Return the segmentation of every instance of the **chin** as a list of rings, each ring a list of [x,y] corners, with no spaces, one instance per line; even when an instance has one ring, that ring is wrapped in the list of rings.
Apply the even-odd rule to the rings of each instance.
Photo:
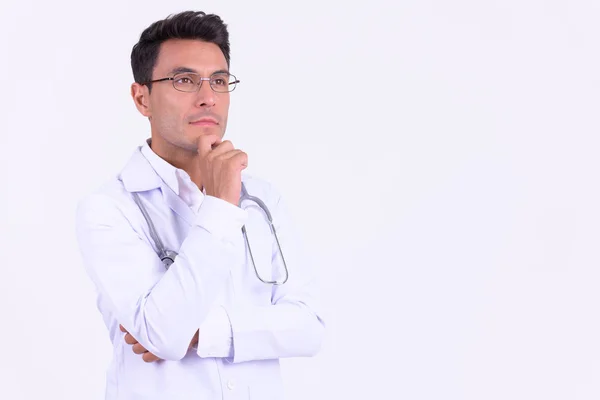
[[[211,135],[215,134],[221,137],[224,135],[220,126],[202,126],[198,127],[194,126],[188,132],[187,136],[191,138],[196,139],[201,136],[206,135]]]

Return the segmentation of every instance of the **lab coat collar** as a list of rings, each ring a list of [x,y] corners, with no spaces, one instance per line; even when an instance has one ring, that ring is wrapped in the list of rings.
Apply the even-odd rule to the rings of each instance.
[[[121,172],[120,179],[123,183],[125,189],[129,192],[142,192],[156,189],[160,189],[164,200],[174,212],[191,225],[194,220],[194,216],[193,212],[189,207],[158,175],[141,151],[142,146],[139,146],[133,154],[128,162]]]
[[[178,175],[182,173],[186,175],[188,174],[184,171],[175,167],[159,156],[157,155],[151,147],[151,139],[147,139],[141,148],[141,153],[147,160],[158,176],[178,195],[180,194],[179,180]]]
[[[162,181],[149,162],[144,156],[141,151],[141,145],[134,152],[120,174],[120,179],[128,192],[141,192],[155,189],[161,186]]]

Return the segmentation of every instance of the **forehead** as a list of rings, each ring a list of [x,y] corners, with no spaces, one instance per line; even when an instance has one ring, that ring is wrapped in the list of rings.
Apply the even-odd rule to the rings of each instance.
[[[171,72],[177,68],[185,67],[194,70],[199,73],[206,76],[217,70],[227,70],[227,62],[220,48],[215,44],[198,40],[180,39],[171,39],[161,44],[157,60],[153,73],[155,79]]]

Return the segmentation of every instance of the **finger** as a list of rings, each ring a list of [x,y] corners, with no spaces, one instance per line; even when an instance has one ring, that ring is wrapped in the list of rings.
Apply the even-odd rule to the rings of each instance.
[[[223,161],[231,158],[238,154],[243,152],[242,150],[236,149],[232,149],[232,150],[225,152],[219,155],[219,159]]]
[[[220,156],[220,160],[224,161],[227,160],[233,160],[230,163],[237,166],[241,166],[244,170],[248,165],[248,155],[241,150],[233,150]]]
[[[121,325],[119,325],[121,331],[125,333],[127,333],[127,330]]]
[[[152,362],[160,360],[157,356],[152,353],[148,352],[147,352],[143,354],[142,359],[146,362]]]
[[[214,147],[211,153],[211,156],[216,157],[226,153],[235,149],[231,141],[227,140],[222,142],[215,146]]]
[[[127,333],[124,338],[126,343],[132,345],[138,343],[137,341],[131,334]]]
[[[245,169],[248,165],[248,158],[247,154],[243,152],[239,152],[231,157],[231,161],[230,162],[237,166],[241,166],[241,169]]]
[[[135,354],[143,354],[147,352],[147,351],[141,344],[137,343],[132,346],[132,349]]]
[[[201,135],[198,139],[197,143],[198,153],[201,158],[205,158],[207,154],[213,150],[213,146],[221,143],[221,138],[216,134],[208,134],[206,135]]]

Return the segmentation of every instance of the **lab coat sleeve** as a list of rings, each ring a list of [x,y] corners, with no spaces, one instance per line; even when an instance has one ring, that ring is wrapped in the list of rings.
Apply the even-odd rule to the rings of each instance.
[[[231,323],[226,311],[222,306],[212,308],[199,330],[199,339],[197,347],[197,355],[204,358],[213,357],[229,358],[233,356],[232,333]]]
[[[163,359],[170,360],[181,360],[189,349],[191,339],[213,306],[214,301],[226,284],[229,271],[235,257],[233,242],[233,236],[238,234],[247,216],[245,211],[222,200],[209,196],[204,199],[195,224],[190,229],[178,252],[175,262],[166,270],[151,245],[134,228],[124,213],[122,204],[105,194],[94,194],[83,200],[77,209],[77,236],[85,267],[104,303],[117,321],[150,352]]]
[[[271,305],[263,306],[248,304],[238,304],[225,308],[230,320],[233,338],[233,353],[232,362],[237,363],[245,361],[291,357],[306,357],[316,355],[320,349],[324,334],[325,325],[318,294],[316,275],[312,264],[303,256],[298,236],[294,233],[290,217],[280,196],[274,193],[276,199],[274,209],[272,209],[273,219],[289,272],[289,280],[283,285],[273,286]],[[272,261],[275,265],[276,270],[283,271],[283,266],[279,257],[276,244],[274,244]]]

